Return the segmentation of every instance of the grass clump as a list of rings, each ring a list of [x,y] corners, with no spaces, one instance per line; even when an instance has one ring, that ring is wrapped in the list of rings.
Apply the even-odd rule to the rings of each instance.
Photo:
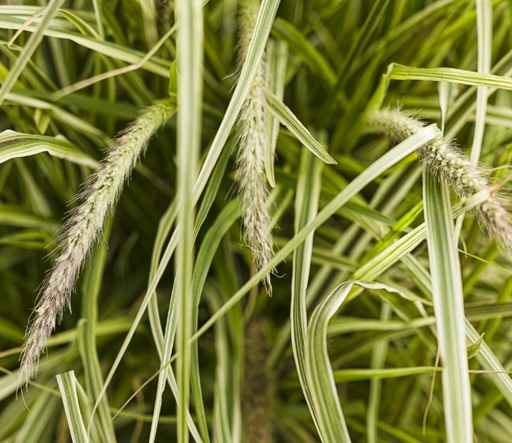
[[[35,1],[0,6],[0,278],[0,441],[46,442],[83,441],[161,441],[392,442],[509,443],[512,426],[511,331],[512,306],[510,164],[512,158],[510,2],[420,1],[216,1],[95,2],[51,0],[45,8]],[[48,245],[56,245],[54,265],[46,275]],[[28,387],[15,397],[20,382]]]

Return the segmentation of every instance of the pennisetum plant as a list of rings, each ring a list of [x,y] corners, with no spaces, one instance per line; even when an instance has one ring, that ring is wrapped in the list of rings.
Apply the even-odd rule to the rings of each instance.
[[[175,100],[171,98],[156,102],[145,109],[137,119],[109,143],[107,156],[102,160],[99,167],[84,184],[82,192],[77,197],[81,202],[77,208],[72,211],[60,234],[60,243],[54,265],[41,285],[39,298],[27,331],[22,353],[19,380],[20,386],[26,386],[29,380],[36,375],[39,359],[57,322],[61,320],[65,307],[70,308],[70,298],[80,271],[91,248],[103,229],[105,218],[114,207],[123,187],[140,157],[145,151],[151,138],[160,127],[172,116],[176,109]]]
[[[419,160],[430,172],[452,188],[459,198],[466,199],[478,193],[486,192],[487,199],[473,208],[482,227],[499,243],[512,252],[512,220],[506,199],[499,195],[492,187],[489,179],[483,169],[471,163],[451,141],[443,138],[434,140],[421,148],[418,153]],[[396,142],[402,141],[419,131],[424,126],[422,122],[409,113],[403,112],[397,109],[382,109],[369,112],[366,119],[370,131],[382,133],[386,135]]]
[[[512,383],[505,363],[512,358],[510,339],[512,279],[509,260],[491,246],[473,244],[479,232],[454,222],[453,216],[470,208],[483,229],[512,251],[512,218],[500,184],[483,166],[475,165],[433,125],[426,127],[415,115],[392,108],[358,113],[403,96],[408,107],[420,102],[428,114],[438,103],[438,82],[453,84],[444,98],[452,98],[448,123],[463,145],[475,122],[474,147],[491,150],[496,168],[508,170],[512,156],[509,6],[507,0],[451,1],[405,1],[155,0],[151,2],[48,2],[47,13],[38,17],[40,1],[26,0],[26,6],[0,6],[0,58],[0,272],[3,282],[0,318],[0,441],[181,441],[290,441],[367,442],[389,441],[508,442],[512,425]],[[153,102],[152,96],[165,97],[172,57],[179,59],[184,81],[180,86],[177,161],[158,165],[156,176],[181,178],[168,186],[169,208],[163,215],[150,201],[137,201],[142,216],[131,219],[128,227],[152,236],[150,220],[160,220],[154,241],[125,242],[123,253],[111,253],[107,265],[103,247],[84,281],[87,327],[59,336],[60,343],[78,338],[80,365],[59,377],[60,399],[50,374],[63,371],[62,360],[77,359],[76,346],[57,350],[24,400],[15,402],[16,376],[23,388],[36,373],[42,352],[67,307],[89,251],[102,235],[105,218],[119,203],[130,212],[134,202],[116,200],[149,140],[176,109],[176,99]],[[66,191],[80,180],[80,170],[67,162],[83,164],[84,152],[76,146],[92,145],[139,103],[151,103],[129,127],[110,142],[104,159],[85,184],[63,228],[29,323],[18,375],[19,334],[16,325],[26,321],[24,294],[39,285],[40,250],[54,232],[53,211]],[[366,129],[402,143],[394,148],[359,137],[363,118]],[[471,254],[459,254],[457,227],[470,236]],[[416,151],[425,181],[405,165],[412,152]],[[95,296],[100,288],[110,294],[97,317]],[[274,206],[283,224],[279,237],[272,238]],[[225,203],[233,178],[237,184],[237,202]],[[280,186],[273,192],[273,150],[282,158],[274,170]],[[241,74],[232,91],[226,77],[232,68]],[[280,266],[285,277],[276,284],[271,268]],[[307,153],[296,155],[306,148],[331,167],[323,167]],[[142,193],[154,192],[153,183],[137,183]],[[78,92],[83,80],[102,85]],[[237,159],[231,175],[225,173],[231,154]],[[225,141],[236,132],[236,154]],[[247,255],[254,275],[243,272]],[[452,210],[449,191],[461,202]],[[249,296],[265,290],[274,298]],[[433,368],[438,344],[441,366]],[[170,35],[155,45],[156,33]],[[112,271],[126,280],[104,278]],[[425,223],[415,223],[423,207]],[[246,320],[252,308],[261,316]],[[116,239],[126,234],[113,225]],[[312,136],[317,133],[329,152]],[[169,308],[162,306],[169,291]],[[372,90],[386,72],[377,92]]]
[[[268,206],[269,193],[267,179],[265,171],[265,147],[268,143],[267,130],[267,115],[265,95],[265,90],[267,78],[267,64],[264,56],[258,67],[238,120],[239,132],[236,172],[241,197],[243,213],[244,237],[252,251],[254,263],[258,270],[264,267],[271,259],[273,255],[272,222]],[[247,51],[253,32],[259,5],[259,0],[245,0],[241,3],[240,20],[239,66],[245,61]],[[269,295],[273,292],[269,273],[263,281],[266,290]]]

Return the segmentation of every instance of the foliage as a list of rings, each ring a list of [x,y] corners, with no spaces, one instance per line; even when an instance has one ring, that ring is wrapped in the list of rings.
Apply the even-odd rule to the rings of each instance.
[[[511,337],[512,295],[508,167],[512,157],[511,92],[512,54],[511,3],[503,0],[375,0],[266,0],[258,1],[141,0],[111,1],[51,0],[43,7],[36,1],[10,2],[0,8],[0,269],[2,288],[0,311],[0,442],[177,441],[389,442],[509,442],[512,425]],[[36,375],[25,390],[19,390],[20,362],[26,327],[50,309],[36,298],[48,268],[62,269],[77,243],[69,234],[88,232],[87,214],[94,214],[93,235],[72,268],[81,274],[73,291],[74,275],[61,292],[72,299],[50,339]],[[54,322],[42,328],[48,336],[66,302],[51,307]],[[99,208],[92,192],[101,188],[107,194]],[[256,8],[242,19],[238,14],[243,5]],[[59,230],[71,210],[66,230]]]

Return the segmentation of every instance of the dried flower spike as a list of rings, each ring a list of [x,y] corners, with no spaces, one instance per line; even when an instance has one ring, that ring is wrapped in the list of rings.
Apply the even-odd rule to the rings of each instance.
[[[264,442],[269,443],[273,441],[271,417],[271,403],[267,365],[269,350],[263,321],[258,319],[254,319],[249,322],[245,329],[244,360],[244,378],[242,398],[242,420],[244,440],[245,443],[253,443]]]
[[[64,226],[60,235],[60,244],[54,266],[42,284],[38,302],[28,329],[22,353],[19,380],[21,386],[26,386],[29,380],[36,375],[40,355],[43,351],[47,341],[55,327],[57,322],[61,320],[66,304],[70,309],[70,297],[83,264],[92,246],[102,230],[107,213],[113,209],[125,182],[129,177],[139,158],[144,152],[151,137],[170,117],[175,112],[175,103],[171,100],[162,100],[149,107],[123,132],[110,142],[107,157],[102,161],[97,171],[90,176],[78,198],[82,202],[71,214]]]
[[[479,192],[484,191],[488,193],[488,197],[484,203],[477,205],[474,209],[480,223],[498,242],[512,252],[512,218],[509,211],[507,201],[493,190],[489,183],[490,181],[482,169],[474,165],[455,147],[451,141],[444,139],[437,139],[422,147],[418,153],[420,162],[442,181],[451,186],[455,193],[461,198],[468,198]],[[386,134],[395,141],[401,141],[413,135],[423,127],[422,123],[410,115],[395,109],[385,109],[370,112],[367,117],[367,123],[372,132],[378,132]]]
[[[267,65],[263,58],[258,67],[252,84],[240,114],[238,122],[240,130],[237,159],[236,174],[239,184],[243,213],[244,237],[248,245],[252,249],[255,265],[258,270],[264,267],[271,260],[273,253],[272,222],[268,207],[269,190],[265,170],[265,147],[267,143],[266,127],[267,123],[265,92]],[[240,28],[239,61],[243,64],[252,34],[258,11],[259,2],[254,0],[242,1],[240,19]],[[270,273],[263,280],[268,295],[272,292]]]

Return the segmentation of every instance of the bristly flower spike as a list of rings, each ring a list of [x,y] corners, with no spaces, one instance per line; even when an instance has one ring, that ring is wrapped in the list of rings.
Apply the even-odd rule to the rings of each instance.
[[[244,355],[244,380],[242,394],[242,426],[245,443],[258,443],[262,442],[273,443],[271,412],[271,390],[267,364],[270,351],[265,333],[263,319],[253,319],[245,326]]]
[[[269,263],[273,255],[272,222],[268,206],[269,192],[265,168],[265,147],[267,143],[267,106],[265,98],[265,90],[267,71],[266,60],[263,58],[258,67],[252,84],[240,114],[238,122],[240,133],[238,145],[236,172],[242,203],[244,232],[244,239],[252,250],[255,266],[259,270]],[[259,1],[255,0],[246,0],[241,3],[240,24],[239,63],[244,62],[258,13]],[[264,277],[263,283],[267,292],[271,296],[272,290],[270,273]]]
[[[54,265],[42,284],[37,305],[33,312],[23,347],[19,377],[20,386],[26,386],[29,380],[36,375],[40,356],[57,322],[61,320],[65,307],[70,308],[70,298],[80,271],[89,252],[102,230],[106,216],[114,207],[124,185],[140,157],[145,151],[149,141],[155,133],[175,112],[175,99],[159,101],[147,108],[129,127],[109,143],[107,156],[100,163],[99,169],[90,176],[78,197],[81,203],[71,214],[60,233],[60,243]]]
[[[472,164],[469,159],[460,152],[449,139],[437,139],[422,147],[418,153],[419,160],[429,171],[452,188],[459,198],[465,199],[483,191],[487,193],[488,197],[485,201],[473,208],[480,223],[494,239],[512,254],[512,219],[507,201],[490,186],[490,179],[481,168]],[[395,141],[400,142],[414,134],[424,126],[422,122],[412,116],[397,109],[385,109],[369,112],[366,121],[371,132],[377,132],[385,134]]]

